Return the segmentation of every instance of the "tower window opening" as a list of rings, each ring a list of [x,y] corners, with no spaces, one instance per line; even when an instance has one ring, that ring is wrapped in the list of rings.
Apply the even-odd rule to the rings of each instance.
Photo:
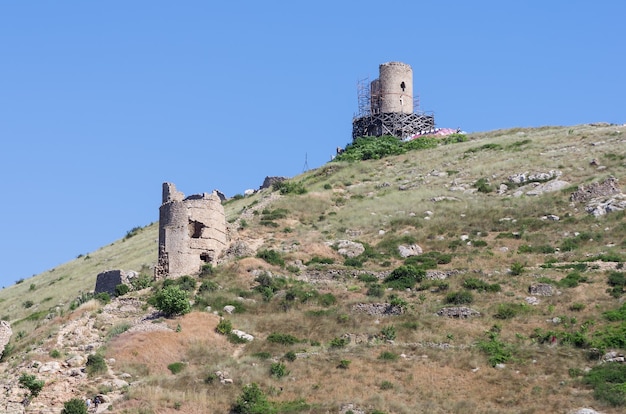
[[[404,93],[406,86],[404,81],[402,81],[400,85],[401,88]]]
[[[191,238],[201,238],[202,234],[202,230],[206,227],[201,223],[197,221],[190,221],[189,224],[189,234]]]

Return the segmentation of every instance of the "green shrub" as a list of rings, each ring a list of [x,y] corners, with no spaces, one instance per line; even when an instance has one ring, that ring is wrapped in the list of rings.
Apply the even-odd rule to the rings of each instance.
[[[380,353],[378,357],[379,360],[390,361],[394,361],[398,359],[399,357],[398,355],[392,352],[388,351],[384,351]]]
[[[527,305],[523,304],[507,303],[502,303],[498,305],[496,313],[494,314],[494,318],[501,319],[510,319],[518,315],[523,312],[527,311],[528,309]]]
[[[244,386],[242,393],[237,399],[232,408],[232,412],[235,414],[275,414],[276,410],[272,406],[263,392],[256,383],[252,383],[252,384]]]
[[[378,137],[357,137],[351,144],[347,145],[343,153],[339,154],[335,157],[335,161],[354,161],[385,158],[384,157],[392,155],[398,155],[406,152],[402,147],[402,141],[395,137],[387,135]]]
[[[384,280],[384,284],[388,287],[398,290],[402,290],[414,287],[416,283],[422,282],[426,274],[425,270],[409,265],[403,265],[393,270]]]
[[[176,362],[169,364],[167,367],[170,371],[173,374],[177,374],[181,372],[186,366],[186,364],[182,362]]]
[[[615,271],[611,271],[608,276],[608,278],[607,282],[610,286],[617,287],[622,287],[622,288],[626,287],[626,273],[622,272]]]
[[[268,334],[267,341],[269,342],[276,343],[284,345],[292,345],[300,342],[300,340],[296,337],[292,335],[274,332],[269,335]]]
[[[28,389],[30,393],[30,397],[34,398],[38,396],[45,384],[45,380],[38,380],[34,374],[23,373],[19,378],[18,382],[21,387]]]
[[[111,298],[108,292],[101,292],[96,295],[95,294],[95,299],[97,299],[101,304],[105,305],[111,302]]]
[[[583,378],[584,383],[591,386],[594,390],[594,397],[599,400],[607,403],[613,406],[626,406],[626,364],[609,363],[593,367]]]
[[[500,292],[502,287],[498,284],[490,284],[480,279],[476,278],[469,278],[464,280],[463,287],[467,289],[480,291],[491,292]]]
[[[375,275],[367,273],[365,274],[361,274],[357,276],[357,279],[362,282],[367,283],[371,283],[378,282],[378,278]]]
[[[134,278],[129,281],[133,290],[135,291],[144,289],[149,287],[152,286],[152,281],[153,283],[152,277],[146,274],[140,274],[138,277]]]
[[[258,352],[251,355],[252,356],[256,358],[263,359],[268,359],[272,357],[271,353],[264,351],[260,352]]]
[[[473,301],[473,295],[468,291],[460,291],[456,292],[451,292],[445,296],[444,301],[445,303],[458,305],[471,304]]]
[[[267,263],[283,267],[285,266],[285,262],[281,255],[276,250],[271,249],[269,250],[261,250],[257,252],[256,257],[265,260]]]
[[[383,327],[380,332],[381,337],[386,340],[394,340],[396,337],[396,330],[394,326],[393,325],[390,325]]]
[[[315,264],[334,264],[334,259],[330,258],[316,256],[312,257],[309,261],[304,264],[308,266]]]
[[[510,270],[510,274],[515,276],[520,275],[525,271],[525,265],[519,262],[514,262],[511,266]]]
[[[359,268],[363,267],[364,259],[359,256],[355,257],[349,257],[344,259],[344,266],[351,267]]]
[[[188,313],[191,309],[187,292],[178,286],[172,285],[173,286],[168,286],[157,292],[154,298],[154,306],[168,316]]]
[[[54,349],[50,351],[49,356],[56,359],[61,357],[61,352],[59,350],[55,349]]]
[[[232,322],[229,320],[225,319],[221,319],[217,325],[216,328],[216,332],[223,335],[228,335],[231,333],[232,329]]]
[[[291,181],[285,180],[287,181],[276,182],[272,185],[273,191],[279,191],[281,195],[291,194],[295,194],[299,195],[307,193],[307,191],[302,182],[297,182]]]
[[[494,187],[493,186],[489,184],[488,179],[484,178],[480,178],[474,183],[474,187],[476,188],[478,192],[485,193],[489,193],[494,191]]]
[[[564,278],[558,281],[557,284],[559,287],[568,288],[573,288],[578,286],[581,278],[581,276],[579,272],[571,272]]]
[[[34,304],[35,303],[31,300],[27,300],[23,302],[22,305],[25,308],[29,308],[33,306]]]
[[[187,275],[185,275],[175,280],[176,281],[176,285],[182,290],[189,293],[195,291],[196,286],[197,282],[195,278],[191,276]]]
[[[71,400],[64,402],[64,405],[61,414],[88,414],[86,403],[82,399],[76,398],[71,399]]]
[[[606,320],[614,322],[619,321],[626,321],[626,303],[624,303],[621,307],[615,310],[612,310],[604,312],[603,315]]]
[[[331,293],[324,293],[326,294],[319,295],[318,299],[317,299],[319,304],[324,307],[328,307],[334,305],[337,301],[336,297]]]
[[[107,335],[107,339],[110,339],[121,334],[125,332],[131,328],[131,325],[128,323],[119,323],[121,324],[114,325],[109,331]]]
[[[329,345],[330,345],[331,348],[342,348],[346,346],[349,342],[349,339],[347,338],[340,338],[336,337],[331,340]]]
[[[393,384],[390,382],[385,380],[381,382],[380,387],[381,390],[388,390],[393,388]]]
[[[86,369],[87,373],[91,376],[107,372],[108,369],[105,361],[103,356],[99,354],[90,354],[87,359],[86,365]]]
[[[382,285],[378,284],[373,284],[369,286],[367,291],[365,295],[373,297],[382,298],[383,297],[385,293],[385,289]]]
[[[270,375],[277,378],[281,378],[288,375],[289,371],[287,370],[286,365],[278,362],[276,363],[272,363],[270,367]]]
[[[208,280],[204,280],[206,281],[203,281],[198,289],[198,293],[213,292],[218,290],[219,286],[216,282]]]
[[[117,284],[115,288],[115,296],[118,296],[116,297],[122,296],[126,294],[130,291],[130,287],[128,285],[124,284]]]
[[[293,351],[287,351],[283,357],[283,358],[291,362],[295,361],[297,358],[297,356],[295,352]]]
[[[512,357],[512,351],[511,346],[501,341],[497,332],[489,331],[491,332],[487,332],[487,340],[482,340],[478,342],[478,348],[482,351],[487,354],[489,363],[494,367],[498,364],[508,362]]]
[[[584,310],[586,306],[584,303],[574,303],[568,308],[572,311],[574,311],[578,312]]]
[[[526,245],[522,245],[518,247],[518,253],[523,254],[527,253],[530,254],[534,253],[545,254],[550,254],[555,253],[556,249],[553,247],[549,245],[542,245],[536,246]]]
[[[339,363],[337,367],[337,368],[342,369],[348,369],[351,362],[350,360],[342,359]]]

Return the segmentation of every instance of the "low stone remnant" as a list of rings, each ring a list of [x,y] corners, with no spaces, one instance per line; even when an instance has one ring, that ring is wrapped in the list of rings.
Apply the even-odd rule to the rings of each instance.
[[[538,283],[528,287],[529,294],[536,296],[552,296],[554,292],[554,289],[552,285],[547,283]]]
[[[442,316],[458,318],[466,318],[480,316],[480,312],[467,307],[444,307],[437,312],[437,316]]]
[[[587,185],[581,185],[578,190],[571,194],[570,200],[574,202],[586,202],[594,198],[603,197],[621,193],[621,191],[618,185],[618,180],[614,177],[610,176],[602,182],[597,182]]]
[[[109,270],[98,274],[96,280],[96,284],[94,292],[96,294],[103,293],[105,292],[112,296],[116,295],[116,285],[123,284],[129,285],[132,279],[137,278],[138,273],[134,271],[127,271],[116,269],[118,270]]]
[[[374,316],[381,316],[400,315],[404,313],[404,309],[400,306],[394,305],[387,303],[359,303],[352,306],[352,312],[365,313]]]

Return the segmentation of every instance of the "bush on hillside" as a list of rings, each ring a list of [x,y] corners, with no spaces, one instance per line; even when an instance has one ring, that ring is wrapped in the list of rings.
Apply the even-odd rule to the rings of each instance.
[[[414,287],[416,283],[422,282],[426,274],[425,270],[409,265],[403,265],[393,270],[384,280],[384,284],[388,287],[399,290],[402,290]]]
[[[187,292],[183,290],[178,286],[172,285],[173,286],[168,286],[157,292],[154,298],[154,306],[159,310],[166,314],[166,316],[181,315],[190,312],[191,308]]]
[[[74,398],[65,402],[61,414],[87,414],[88,410],[85,402],[81,399],[77,398]]]
[[[43,388],[45,384],[45,380],[38,380],[34,374],[23,373],[20,377],[18,381],[20,386],[29,390],[30,394],[30,397],[37,397]]]
[[[277,412],[269,401],[268,401],[266,396],[256,383],[252,383],[252,384],[244,386],[242,393],[237,399],[231,411],[235,414],[273,414]]]

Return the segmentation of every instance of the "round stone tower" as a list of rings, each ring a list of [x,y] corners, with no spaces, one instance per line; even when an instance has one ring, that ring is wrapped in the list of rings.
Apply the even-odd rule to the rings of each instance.
[[[380,113],[400,113],[409,114],[413,113],[413,82],[412,69],[410,65],[400,62],[388,62],[380,65],[379,70],[379,83],[377,87],[380,98],[379,103],[379,107]]]
[[[228,239],[225,215],[221,201],[217,193],[192,195],[185,198],[184,193],[177,191],[173,183],[164,183],[162,204],[159,210],[159,252],[158,263],[155,269],[155,278],[170,277],[174,278],[186,275],[191,275],[199,272],[203,264],[215,264],[218,257],[227,246]]]

